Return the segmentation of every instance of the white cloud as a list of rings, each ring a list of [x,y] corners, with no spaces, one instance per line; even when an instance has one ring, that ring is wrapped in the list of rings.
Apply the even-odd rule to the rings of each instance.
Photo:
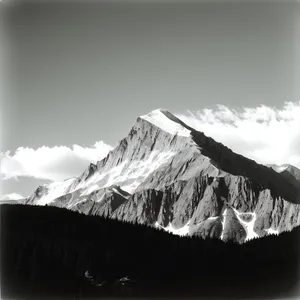
[[[222,105],[218,105],[216,109],[205,109],[194,112],[189,111],[185,114],[176,114],[180,119],[190,126],[202,132],[227,146],[236,152],[255,160],[260,163],[265,164],[274,163],[278,165],[288,163],[300,168],[300,103],[287,102],[279,109],[263,105],[253,108],[244,108],[239,111],[232,109]]]
[[[234,151],[263,164],[269,164],[274,163],[278,165],[289,163],[300,168],[300,103],[286,102],[282,108],[278,109],[263,105],[252,108],[244,108],[239,111],[220,105],[213,109],[205,109],[184,114],[175,114],[184,122],[229,147]],[[1,154],[1,169],[0,176],[4,179],[17,178],[23,176],[54,181],[60,181],[72,177],[80,175],[90,162],[95,162],[105,157],[112,148],[101,141],[90,147],[74,145],[70,148],[65,146],[48,147],[46,146],[36,149],[20,147],[12,154],[8,152]]]
[[[82,147],[78,145],[74,145],[70,148],[65,146],[60,146],[50,147],[44,146],[37,149],[19,147],[13,155],[9,151],[5,153],[1,153],[1,173],[5,179],[16,178],[20,176],[34,177],[40,179],[46,179],[54,181],[60,181],[71,177],[78,176],[83,172],[90,162],[96,163],[95,162],[105,157],[112,147],[100,141],[89,147]]]
[[[18,200],[24,198],[21,194],[15,193],[10,193],[12,194],[8,194],[0,196],[0,201],[7,200]]]

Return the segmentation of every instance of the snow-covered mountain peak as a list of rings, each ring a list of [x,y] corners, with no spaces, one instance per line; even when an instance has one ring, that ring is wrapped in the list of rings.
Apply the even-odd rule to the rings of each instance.
[[[171,133],[169,134],[188,137],[190,136],[190,128],[181,121],[176,117],[165,109],[160,108],[152,111],[149,113],[139,117],[147,121],[166,132]]]

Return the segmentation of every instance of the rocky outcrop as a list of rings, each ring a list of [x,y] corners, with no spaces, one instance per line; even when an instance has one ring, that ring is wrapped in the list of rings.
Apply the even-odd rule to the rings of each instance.
[[[230,208],[226,208],[222,217],[223,219],[223,229],[221,237],[224,241],[232,241],[241,243],[244,242],[247,236],[247,233],[245,229],[239,221],[233,209],[229,207]]]
[[[114,212],[111,216],[120,220],[129,221],[134,221],[143,224],[148,224],[152,225],[157,220],[158,216],[161,206],[163,193],[158,191],[152,190],[145,190],[136,193],[120,206]]]

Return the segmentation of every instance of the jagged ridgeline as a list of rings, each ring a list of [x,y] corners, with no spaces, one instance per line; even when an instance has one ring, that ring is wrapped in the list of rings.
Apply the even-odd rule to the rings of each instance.
[[[201,239],[194,237],[179,237],[146,225],[133,224],[96,216],[89,216],[61,208],[36,206],[4,204],[0,206],[1,212],[1,291],[3,299],[52,299],[59,296],[65,299],[117,296],[155,296],[162,297],[173,296],[185,298],[192,296],[203,299],[218,297],[222,299],[265,299],[280,296],[284,298],[296,295],[299,284],[299,228],[284,233],[250,241],[241,245],[231,242],[225,243],[219,239]]]
[[[122,221],[132,221],[141,224],[147,224],[180,235],[220,238],[225,241],[232,240],[241,243],[256,238],[291,230],[300,224],[300,184],[295,169],[290,169],[289,173],[278,173],[270,167],[264,166],[233,152],[228,148],[190,127],[166,110],[158,109],[138,118],[127,136],[102,160],[89,166],[79,177],[39,187],[32,196],[24,200],[26,204],[48,205],[71,209],[90,215],[105,216]]]

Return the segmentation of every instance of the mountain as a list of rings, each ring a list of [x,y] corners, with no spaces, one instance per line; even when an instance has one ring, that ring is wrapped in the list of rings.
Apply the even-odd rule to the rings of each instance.
[[[127,136],[102,160],[88,166],[81,176],[39,187],[32,195],[26,199],[26,204],[58,206],[93,215],[102,215],[115,219],[151,225],[179,235],[192,235],[204,237],[216,237],[226,241],[231,240],[241,243],[253,238],[260,237],[273,233],[277,234],[292,229],[300,224],[300,186],[285,179],[271,168],[261,165],[234,152],[230,149],[188,126],[165,109],[158,109],[138,118]]]

